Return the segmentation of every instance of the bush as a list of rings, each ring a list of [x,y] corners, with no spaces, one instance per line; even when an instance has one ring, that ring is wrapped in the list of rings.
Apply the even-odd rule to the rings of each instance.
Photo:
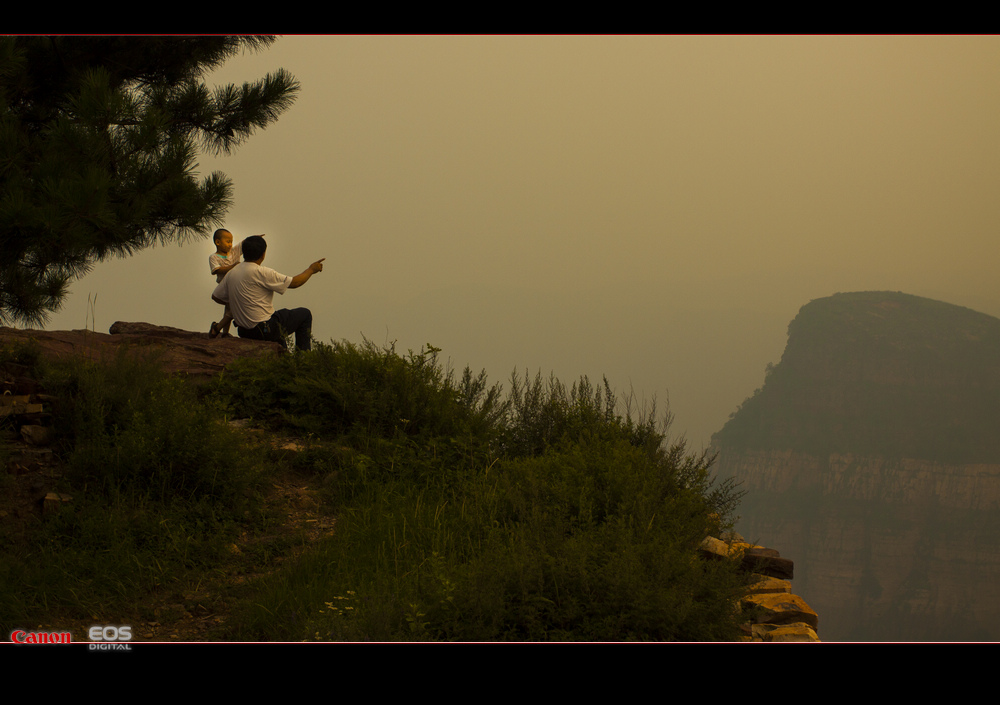
[[[746,580],[730,567],[694,559],[696,547],[711,529],[710,504],[704,495],[685,488],[668,454],[655,457],[621,439],[561,445],[540,456],[509,463],[499,475],[496,529],[486,538],[483,549],[467,556],[468,564],[455,572],[448,584],[455,585],[449,602],[434,594],[424,597],[426,620],[440,638],[479,640],[703,640],[736,638],[739,619],[733,606]]]
[[[429,346],[417,353],[410,351],[404,356],[397,355],[394,345],[381,348],[366,340],[362,345],[340,342],[329,345],[318,343],[312,351],[271,359],[240,359],[214,384],[213,393],[226,399],[235,414],[260,420],[272,426],[331,437],[351,434],[392,438],[401,434],[409,437],[453,435],[484,430],[499,413],[499,388],[485,390],[485,373],[475,378],[467,368],[461,382],[456,383],[452,375],[444,373],[437,361],[438,349]]]
[[[654,409],[633,417],[626,402],[624,414],[606,379],[600,388],[583,378],[569,388],[557,381],[514,377],[508,399],[467,372],[458,384],[437,367],[434,350],[401,358],[388,349],[343,344],[238,371],[215,389],[226,392],[236,407],[284,427],[310,428],[338,439],[326,462],[311,456],[310,466],[329,468],[340,491],[337,533],[296,564],[267,581],[240,618],[240,639],[461,640],[707,640],[736,638],[740,620],[735,605],[749,581],[733,563],[699,561],[696,548],[706,535],[724,528],[739,496],[730,485],[713,487],[709,473],[712,456],[688,456],[683,443],[666,444],[668,417],[658,421]],[[290,391],[307,387],[314,393],[297,395]],[[400,426],[398,417],[417,422]]]
[[[223,422],[221,410],[199,400],[194,390],[181,379],[163,374],[154,358],[145,358],[123,349],[109,364],[77,361],[53,371],[48,385],[64,400],[57,423],[73,470],[73,481],[108,496],[130,492],[160,502],[206,498],[219,502],[238,502],[260,469],[259,462],[238,433]]]
[[[530,382],[527,373],[522,380],[515,371],[511,378],[511,389],[507,403],[502,446],[507,457],[525,457],[537,455],[553,445],[566,439],[577,441],[595,438],[623,438],[634,446],[654,450],[663,442],[671,420],[669,413],[658,421],[655,401],[646,409],[638,410],[638,418],[632,418],[633,399],[631,395],[621,403],[604,377],[601,387],[595,387],[585,375],[569,389],[553,376],[545,384],[539,372]],[[620,413],[619,405],[625,406],[625,414]]]
[[[149,611],[148,596],[163,586],[183,581],[194,571],[199,582],[227,556],[236,531],[247,530],[259,516],[254,490],[264,470],[264,451],[225,424],[220,409],[197,398],[195,391],[180,379],[166,376],[154,358],[123,349],[114,359],[104,362],[78,360],[43,365],[45,389],[56,397],[55,426],[60,436],[60,452],[68,462],[67,478],[59,489],[73,496],[73,502],[24,535],[3,536],[5,548],[0,564],[0,624],[10,625],[82,620],[122,622]]]

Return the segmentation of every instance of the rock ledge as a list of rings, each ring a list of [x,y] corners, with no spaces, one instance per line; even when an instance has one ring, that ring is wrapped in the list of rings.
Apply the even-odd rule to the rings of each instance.
[[[201,333],[141,322],[119,322],[112,324],[109,334],[87,330],[49,331],[0,327],[0,347],[29,341],[37,345],[44,356],[57,358],[82,357],[97,361],[112,358],[124,346],[137,350],[158,351],[165,372],[181,374],[196,379],[207,379],[221,372],[225,366],[237,358],[284,354],[283,348],[276,343],[229,337],[210,338],[207,332]]]

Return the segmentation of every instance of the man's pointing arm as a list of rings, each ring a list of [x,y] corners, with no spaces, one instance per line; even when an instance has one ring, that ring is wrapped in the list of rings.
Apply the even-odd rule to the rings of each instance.
[[[322,258],[309,266],[306,270],[292,278],[292,282],[290,283],[288,288],[293,289],[302,286],[314,273],[321,272],[323,268],[323,262],[326,258]]]

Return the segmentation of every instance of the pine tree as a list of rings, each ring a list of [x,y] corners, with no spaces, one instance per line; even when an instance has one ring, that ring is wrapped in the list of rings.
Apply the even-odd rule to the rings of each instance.
[[[215,37],[0,37],[0,323],[40,324],[59,307],[71,280],[86,273],[97,262],[112,256],[125,256],[152,245],[207,235],[218,225],[231,203],[232,182],[218,171],[199,180],[194,172],[199,147],[213,153],[229,153],[255,131],[274,121],[294,100],[300,85],[285,69],[279,70],[254,83],[208,88],[201,78],[244,49],[259,50],[271,45],[275,37]]]

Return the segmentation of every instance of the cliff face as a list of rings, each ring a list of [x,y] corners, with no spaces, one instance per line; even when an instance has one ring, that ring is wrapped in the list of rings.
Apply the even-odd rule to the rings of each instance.
[[[719,455],[716,467],[719,477],[735,477],[748,493],[741,507],[741,531],[749,540],[775,545],[796,558],[798,589],[824,618],[824,640],[965,640],[1000,639],[1000,424],[1000,320],[959,307],[897,293],[840,294],[808,303],[789,327],[789,341],[780,363],[768,372],[763,388],[749,398],[713,440]]]

